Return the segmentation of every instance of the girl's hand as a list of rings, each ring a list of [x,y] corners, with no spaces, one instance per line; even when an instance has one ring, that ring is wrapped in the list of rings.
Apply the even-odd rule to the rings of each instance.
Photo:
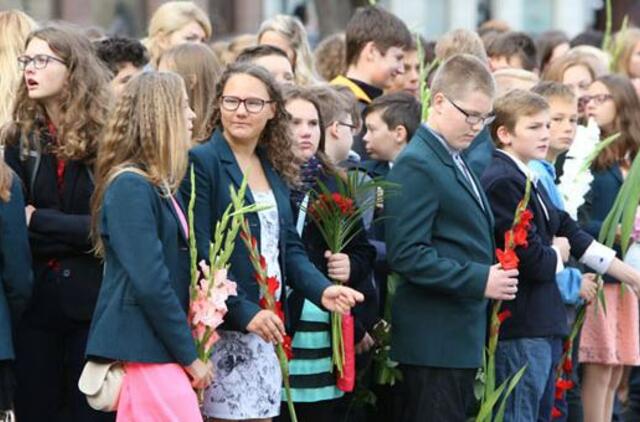
[[[346,314],[350,311],[350,309],[356,305],[356,303],[364,301],[364,295],[361,293],[349,287],[337,285],[333,285],[325,289],[322,295],[321,301],[323,306],[328,310],[332,312],[336,312]]]
[[[329,251],[326,251],[324,256],[327,260],[328,276],[333,280],[343,283],[348,283],[350,276],[350,260],[347,254],[341,253],[337,253],[333,254]]]
[[[285,329],[282,321],[274,312],[267,310],[260,310],[253,318],[246,327],[247,331],[254,333],[261,337],[265,341],[274,344],[279,344],[283,342],[283,338],[285,334]]]

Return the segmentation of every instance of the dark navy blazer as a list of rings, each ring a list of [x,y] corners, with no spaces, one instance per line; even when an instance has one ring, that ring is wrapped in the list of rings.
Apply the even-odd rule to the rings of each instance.
[[[0,360],[13,359],[14,355],[11,325],[16,323],[21,314],[24,310],[31,295],[32,285],[31,257],[29,247],[25,215],[25,208],[20,181],[14,174],[11,189],[11,199],[7,202],[0,201]]]
[[[527,240],[529,246],[515,248],[519,261],[518,291],[515,300],[504,302],[503,308],[510,310],[512,315],[501,325],[500,338],[505,339],[529,337],[562,336],[568,334],[567,320],[564,305],[556,282],[557,254],[552,247],[553,237],[567,237],[571,246],[571,255],[575,257],[582,256],[594,238],[581,229],[575,221],[565,212],[554,207],[546,192],[542,186],[532,186],[529,208],[534,216]],[[496,149],[493,154],[493,160],[482,176],[481,182],[491,205],[495,220],[495,235],[496,243],[499,248],[504,248],[504,233],[511,228],[517,205],[524,196],[526,183],[526,177],[511,158]],[[542,203],[548,212],[548,219],[545,214]]]
[[[207,258],[209,247],[215,225],[231,202],[229,187],[239,188],[243,178],[243,174],[228,144],[220,130],[216,130],[209,141],[193,148],[189,154],[190,162],[193,166],[195,173],[196,194],[194,228],[200,258]],[[304,247],[296,231],[290,204],[290,192],[284,181],[279,177],[262,152],[258,150],[262,166],[277,203],[280,229],[279,244],[279,256],[283,287],[289,286],[297,290],[317,305],[321,307],[322,292],[332,284],[309,260]],[[230,262],[230,271],[238,286],[238,295],[230,297],[227,302],[228,310],[223,328],[230,330],[244,331],[251,320],[259,311],[259,290],[245,245],[238,236]],[[260,227],[259,218],[256,213],[247,215],[253,236],[257,238],[260,245]],[[189,171],[181,189],[183,199],[186,204],[190,196],[190,182]],[[245,200],[246,205],[255,203],[252,193],[247,189]]]
[[[176,362],[184,366],[192,363],[196,358],[195,346],[187,320],[187,309],[189,301],[189,256],[186,234],[180,225],[176,211],[170,200],[141,175],[127,171],[115,177],[105,192],[100,220],[100,231],[105,247],[105,272],[92,323],[87,348],[87,355],[97,357],[135,362],[164,363]]]

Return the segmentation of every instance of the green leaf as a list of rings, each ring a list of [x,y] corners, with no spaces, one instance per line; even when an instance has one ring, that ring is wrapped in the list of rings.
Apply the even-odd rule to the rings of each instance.
[[[507,385],[508,378],[504,383],[497,388],[494,392],[487,397],[485,395],[485,399],[482,404],[475,420],[477,422],[490,422],[494,407],[500,398]]]
[[[528,365],[525,365],[510,379],[508,388],[506,390],[504,395],[503,395],[501,404],[495,417],[493,422],[502,422],[504,419],[504,415],[506,407],[506,403],[509,396],[513,391],[519,382],[526,371]]]

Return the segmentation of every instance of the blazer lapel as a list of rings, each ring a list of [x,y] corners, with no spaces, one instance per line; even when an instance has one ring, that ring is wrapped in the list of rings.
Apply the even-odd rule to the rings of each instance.
[[[218,149],[220,158],[226,172],[234,184],[236,189],[239,189],[242,183],[244,176],[227,142],[219,131],[216,131],[212,143],[212,147]],[[250,189],[246,189],[245,198],[245,202],[249,204],[256,203]]]
[[[490,209],[487,205],[486,199],[482,199],[482,193],[479,199],[469,182],[455,163],[451,155],[442,144],[440,140],[426,128],[421,126],[418,133],[420,136],[435,153],[441,161],[453,171],[458,182],[468,193],[472,198],[474,202],[485,216],[490,213]],[[479,193],[481,189],[480,185],[476,179],[474,179]],[[474,177],[468,166],[467,167],[472,178]]]

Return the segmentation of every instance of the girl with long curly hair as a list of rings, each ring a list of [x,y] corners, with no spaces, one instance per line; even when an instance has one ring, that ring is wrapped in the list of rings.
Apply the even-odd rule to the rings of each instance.
[[[11,124],[3,130],[3,140],[6,145],[5,159],[21,180],[25,195],[25,212],[33,261],[34,292],[32,301],[17,332],[16,347],[16,364],[17,378],[16,413],[19,420],[29,422],[55,419],[61,417],[69,421],[96,421],[111,420],[112,416],[92,411],[76,387],[83,364],[87,336],[102,277],[102,264],[91,252],[89,203],[94,187],[92,169],[100,134],[105,124],[111,101],[108,73],[94,54],[89,39],[71,29],[58,26],[49,26],[31,32],[27,38],[23,54],[16,58],[23,72],[17,91]],[[59,414],[66,406],[69,414],[63,416]]]
[[[93,320],[87,348],[89,360],[123,361],[125,373],[117,409],[117,421],[136,421],[143,420],[197,422],[202,420],[193,387],[202,388],[209,384],[212,377],[210,363],[198,360],[187,317],[189,294],[188,229],[183,209],[174,196],[185,172],[194,114],[190,107],[184,84],[177,74],[159,72],[148,72],[132,79],[117,103],[100,146],[96,168],[96,188],[92,203],[92,234],[96,250],[105,261],[105,273]]]
[[[364,298],[361,294],[347,287],[334,285],[310,262],[295,229],[289,198],[289,187],[299,184],[299,166],[292,149],[292,138],[289,126],[290,117],[286,110],[282,96],[272,76],[264,68],[242,63],[227,67],[217,86],[213,117],[217,129],[209,141],[193,148],[189,155],[195,174],[195,233],[200,257],[207,258],[213,228],[230,202],[229,185],[239,187],[243,177],[247,177],[249,188],[245,199],[250,203],[261,203],[272,207],[246,216],[267,264],[269,276],[276,277],[281,285],[275,295],[283,298],[289,286],[318,306],[334,311],[345,312]],[[204,414],[214,420],[247,420],[268,421],[279,414],[282,381],[278,361],[272,343],[282,343],[285,332],[284,322],[274,313],[259,307],[259,290],[248,256],[248,249],[238,240],[230,260],[230,271],[238,285],[238,296],[229,298],[227,305],[229,310],[212,357],[216,375],[213,384],[205,391]],[[188,176],[182,188],[183,200],[189,199],[191,184]]]

